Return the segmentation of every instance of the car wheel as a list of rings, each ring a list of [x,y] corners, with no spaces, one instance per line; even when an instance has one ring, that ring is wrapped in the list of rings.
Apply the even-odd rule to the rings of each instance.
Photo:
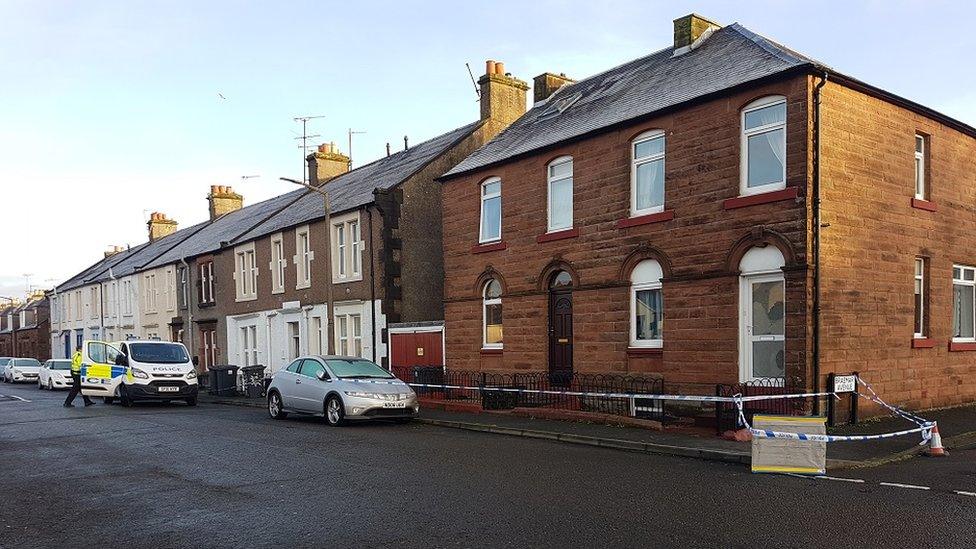
[[[279,420],[287,417],[287,413],[283,409],[283,405],[279,392],[273,391],[269,393],[268,400],[268,412],[272,419]]]
[[[336,395],[329,396],[325,403],[325,418],[327,423],[331,426],[341,426],[344,422],[344,406],[340,398]]]
[[[129,396],[124,384],[120,384],[118,389],[119,393],[119,399],[121,404],[126,407],[130,407],[134,404]]]

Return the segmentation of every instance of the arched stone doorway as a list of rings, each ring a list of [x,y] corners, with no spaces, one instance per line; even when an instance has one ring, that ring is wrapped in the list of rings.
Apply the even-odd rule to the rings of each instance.
[[[548,310],[549,322],[549,348],[548,352],[550,381],[554,384],[563,385],[569,385],[573,375],[573,301],[572,297],[573,283],[573,278],[567,271],[559,270],[552,274],[548,282],[549,304]]]

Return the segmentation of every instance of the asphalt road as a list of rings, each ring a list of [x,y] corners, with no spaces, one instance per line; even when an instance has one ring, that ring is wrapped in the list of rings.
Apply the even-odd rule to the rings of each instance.
[[[923,458],[843,475],[863,483],[751,474],[745,467],[693,459],[649,455],[419,425],[369,424],[333,429],[314,419],[270,420],[262,410],[221,405],[116,407],[61,408],[64,392],[51,394],[28,386],[0,385],[0,395],[20,397],[28,401],[0,397],[0,547],[310,547],[344,545],[354,547],[633,547],[976,547],[976,497],[953,491],[976,491],[976,451],[959,451],[942,461]],[[925,485],[929,490],[883,485],[879,482]]]

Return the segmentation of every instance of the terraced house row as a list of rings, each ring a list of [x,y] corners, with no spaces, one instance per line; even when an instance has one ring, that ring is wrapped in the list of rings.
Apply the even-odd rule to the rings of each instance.
[[[534,105],[526,111],[528,85],[489,61],[481,80],[481,120],[347,173],[347,159],[328,145],[308,158],[314,183],[330,191],[333,213],[327,224],[321,195],[300,190],[244,209],[231,188],[212,188],[210,221],[179,231],[162,215],[150,221],[150,243],[113,254],[57,289],[51,336],[63,346],[87,333],[158,335],[191,344],[205,365],[227,362],[277,369],[298,353],[326,351],[368,357],[388,366],[443,365],[450,369],[492,372],[548,372],[554,380],[580,373],[663,374],[670,391],[708,393],[718,384],[771,380],[813,390],[823,388],[827,374],[858,371],[889,399],[921,408],[976,401],[976,255],[966,241],[976,227],[976,128],[849,76],[735,24],[724,27],[694,14],[675,20],[673,45],[578,82],[563,74],[545,73],[533,79]]]

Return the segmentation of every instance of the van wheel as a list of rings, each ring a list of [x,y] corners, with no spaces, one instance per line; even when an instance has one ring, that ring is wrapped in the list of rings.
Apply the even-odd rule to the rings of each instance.
[[[197,406],[198,401],[197,397],[189,397],[191,398],[187,398],[185,402],[189,406]]]
[[[287,413],[283,409],[283,404],[280,395],[276,390],[269,393],[268,400],[268,411],[272,419],[279,420],[287,417]]]
[[[125,407],[130,407],[134,404],[129,396],[124,384],[120,384],[118,389],[119,393],[119,399],[121,404]]]
[[[344,406],[340,398],[336,395],[332,395],[326,400],[325,407],[325,418],[327,423],[331,426],[341,426],[344,422]]]
[[[103,403],[106,405],[112,405],[114,402],[114,397],[103,397]]]

